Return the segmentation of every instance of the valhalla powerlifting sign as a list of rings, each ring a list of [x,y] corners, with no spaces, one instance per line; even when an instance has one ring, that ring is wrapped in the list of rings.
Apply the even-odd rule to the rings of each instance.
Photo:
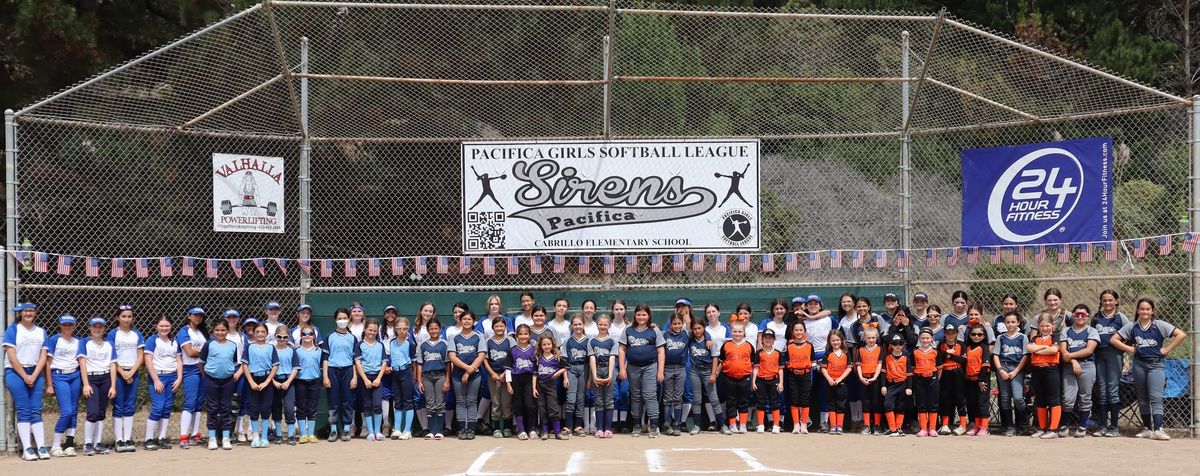
[[[213,230],[219,232],[283,233],[285,228],[284,211],[284,158],[218,153],[213,153]]]
[[[462,144],[462,188],[463,252],[470,254],[541,252],[750,251],[760,248],[759,207],[759,142],[755,140],[698,140],[690,141],[472,142]]]

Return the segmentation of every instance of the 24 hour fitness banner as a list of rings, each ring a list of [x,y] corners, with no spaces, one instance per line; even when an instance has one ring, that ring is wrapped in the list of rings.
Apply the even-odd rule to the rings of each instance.
[[[509,252],[694,251],[756,250],[760,247],[759,208],[758,140],[696,140],[690,141],[470,142],[462,144],[462,187],[463,253],[470,254]]]
[[[220,232],[284,233],[284,158],[218,153],[214,153],[212,158],[213,164],[213,231]]]
[[[1109,241],[1112,235],[1111,168],[1112,138],[1102,137],[1036,144],[964,150],[962,156],[963,189],[962,246],[987,246],[1017,244],[1079,243]]]

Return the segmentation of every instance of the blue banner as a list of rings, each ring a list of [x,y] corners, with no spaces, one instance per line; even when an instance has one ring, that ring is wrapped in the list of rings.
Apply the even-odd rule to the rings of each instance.
[[[962,246],[991,246],[1017,244],[1044,244],[1109,241],[1112,235],[1111,170],[1112,138],[1102,137],[1036,144],[964,150],[961,155],[963,180],[962,201]]]

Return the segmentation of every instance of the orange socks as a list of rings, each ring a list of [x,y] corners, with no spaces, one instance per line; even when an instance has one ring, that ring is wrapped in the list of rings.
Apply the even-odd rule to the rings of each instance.
[[[747,424],[748,418],[748,412],[739,412],[738,416],[739,424],[743,426]]]
[[[1038,407],[1037,412],[1038,428],[1041,430],[1047,430],[1048,428],[1046,424],[1048,416],[1048,409],[1044,407]]]
[[[905,416],[902,412],[897,412],[896,415],[896,419],[895,430],[899,430],[903,427],[904,423]]]
[[[918,412],[918,417],[920,428],[921,430],[926,431],[929,429],[928,418],[928,413],[924,412]]]
[[[1057,431],[1061,420],[1062,408],[1061,406],[1054,406],[1050,408],[1050,431]]]
[[[968,423],[968,418],[965,416],[960,416],[959,419],[959,426],[965,429],[967,427]]]
[[[809,407],[801,407],[800,412],[801,410],[801,419],[800,421],[807,425],[810,421],[809,415],[810,409]]]
[[[802,422],[800,418],[800,407],[790,407],[790,415],[792,420],[794,424],[799,424]]]
[[[780,416],[780,412],[777,408],[776,410],[772,410],[772,414],[771,412],[773,424],[775,426],[781,426]]]
[[[886,418],[887,416],[888,430],[890,431],[894,431],[898,428],[896,423],[895,412],[887,412]]]
[[[756,410],[755,412],[756,418],[758,422],[759,425],[766,425],[765,419],[765,414],[764,410]]]

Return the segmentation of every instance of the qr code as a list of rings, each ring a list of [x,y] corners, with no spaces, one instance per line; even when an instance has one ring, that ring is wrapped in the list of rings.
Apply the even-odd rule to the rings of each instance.
[[[505,213],[501,211],[494,212],[467,212],[467,250],[495,250],[504,249],[505,245]]]

